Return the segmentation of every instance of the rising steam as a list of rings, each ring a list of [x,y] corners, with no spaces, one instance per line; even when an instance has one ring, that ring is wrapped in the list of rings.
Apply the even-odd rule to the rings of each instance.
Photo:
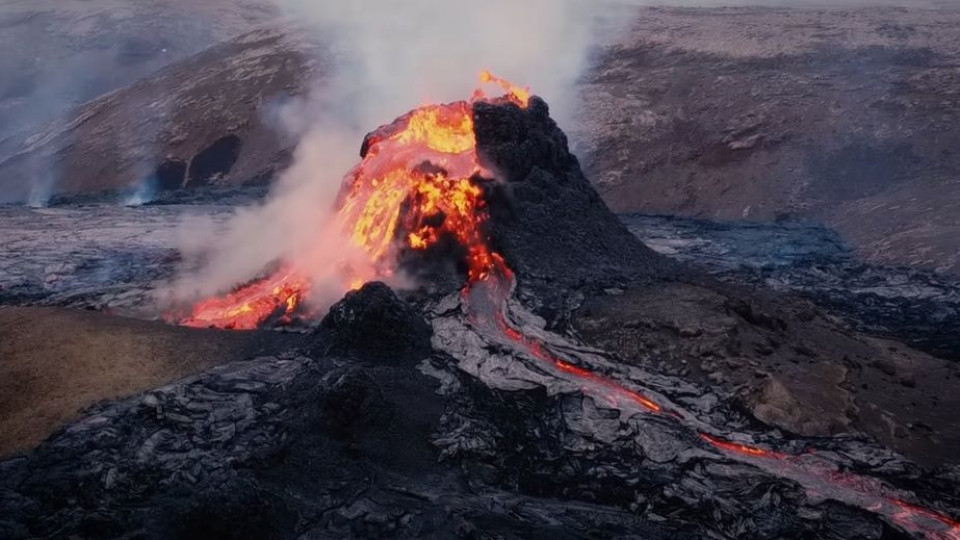
[[[322,309],[343,295],[343,284],[335,278],[345,260],[359,274],[369,262],[366,254],[353,250],[332,221],[334,204],[344,175],[357,161],[360,141],[367,132],[424,103],[450,102],[468,98],[476,87],[480,70],[487,69],[532,89],[551,103],[552,115],[563,123],[573,116],[574,84],[584,70],[601,21],[609,32],[609,19],[601,19],[595,3],[578,0],[487,0],[480,2],[440,0],[370,0],[363,2],[281,0],[281,6],[289,17],[333,44],[331,50],[335,58],[333,72],[312,90],[309,97],[288,105],[276,115],[285,131],[301,136],[293,165],[283,174],[265,204],[241,211],[225,225],[185,223],[183,247],[185,265],[168,293],[179,302],[226,291],[257,276],[279,261],[289,262],[310,276],[315,309]]]

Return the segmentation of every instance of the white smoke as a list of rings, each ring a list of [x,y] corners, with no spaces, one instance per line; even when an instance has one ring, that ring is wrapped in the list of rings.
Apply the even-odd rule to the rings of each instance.
[[[564,113],[570,102],[573,84],[583,72],[596,29],[600,2],[576,0],[370,0],[353,2],[305,0],[282,0],[283,7],[299,21],[306,21],[327,35],[335,34],[344,62],[340,77],[360,105],[360,120],[371,129],[423,102],[444,102],[467,98],[476,86],[479,70],[487,69],[520,85],[527,85],[550,102],[555,110]]]
[[[356,139],[342,136],[344,128],[324,125],[310,131],[302,138],[290,168],[283,173],[266,201],[261,205],[240,209],[224,224],[202,219],[185,222],[181,228],[180,247],[184,262],[183,271],[170,290],[162,291],[164,295],[172,293],[174,300],[187,300],[226,291],[259,275],[271,264],[280,261],[292,263],[299,271],[307,273],[314,284],[314,302],[325,305],[343,294],[343,284],[338,278],[341,266],[346,264],[362,272],[369,266],[366,256],[347,242],[333,220],[333,210],[343,174],[355,164],[357,153]]]
[[[304,25],[324,41],[332,41],[333,71],[309,96],[274,114],[289,132],[303,133],[292,167],[285,172],[265,205],[241,211],[223,227],[212,229],[191,224],[184,250],[187,262],[201,269],[184,274],[173,289],[178,299],[224,291],[255,276],[274,260],[287,260],[309,273],[316,282],[330,283],[340,260],[351,255],[348,245],[331,224],[331,212],[344,174],[355,164],[363,134],[424,103],[455,101],[468,98],[477,86],[480,70],[487,69],[545,98],[561,125],[574,115],[574,84],[585,70],[598,27],[610,31],[610,18],[600,19],[598,3],[582,0],[373,0],[346,2],[341,0],[278,0],[292,24]],[[330,285],[318,296],[321,304],[338,299],[343,285]],[[360,265],[363,257],[354,257],[349,263]]]

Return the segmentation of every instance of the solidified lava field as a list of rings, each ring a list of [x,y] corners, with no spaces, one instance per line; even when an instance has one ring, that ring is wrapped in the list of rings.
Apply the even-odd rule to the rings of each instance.
[[[421,271],[419,286],[395,291],[375,278],[349,292],[325,314],[289,333],[275,332],[297,319],[309,289],[302,286],[296,266],[283,265],[263,279],[201,302],[174,327],[159,320],[132,332],[149,333],[161,327],[181,333],[183,351],[201,340],[271,336],[254,345],[223,349],[222,362],[130,396],[95,403],[35,448],[0,461],[0,536],[12,538],[337,538],[346,537],[597,538],[960,538],[960,431],[955,420],[960,382],[954,362],[891,340],[878,329],[894,315],[869,303],[845,262],[823,261],[830,289],[805,285],[817,269],[794,263],[778,264],[779,291],[755,277],[756,257],[732,272],[710,248],[726,241],[708,228],[615,217],[599,199],[541,99],[511,92],[508,97],[423,107],[367,136],[359,166],[348,175],[341,214],[354,235],[378,257],[399,247],[398,264]],[[224,220],[229,207],[209,203],[122,208],[102,205],[43,209],[57,227],[36,227],[35,210],[2,209],[0,219],[25,231],[12,250],[31,254],[2,266],[0,301],[26,319],[36,305],[78,308],[145,317],[156,289],[175,267],[174,230],[186,212]],[[893,270],[872,270],[891,277],[888,297],[909,299],[915,290]],[[698,235],[701,252],[660,240]],[[929,280],[927,286],[950,298],[955,286]],[[831,290],[849,290],[845,300],[830,302]],[[432,129],[415,132],[420,119]]]

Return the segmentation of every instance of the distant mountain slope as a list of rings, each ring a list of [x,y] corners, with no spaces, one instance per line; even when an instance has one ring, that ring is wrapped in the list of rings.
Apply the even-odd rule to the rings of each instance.
[[[319,54],[302,54],[310,45],[272,29],[260,28],[160,70],[156,74],[82,105],[63,119],[52,122],[28,138],[0,143],[0,201],[23,201],[30,196],[31,185],[47,180],[55,193],[78,193],[128,189],[154,175],[161,188],[192,187],[212,182],[245,182],[263,176],[269,177],[282,163],[294,141],[284,140],[274,125],[270,126],[262,113],[275,99],[303,91],[306,79],[320,69]]]
[[[199,2],[184,0],[13,0],[0,2],[0,74],[0,138],[32,125],[49,120],[78,104],[142,78],[162,67],[243,32],[274,17],[276,11],[271,0],[206,0]]]
[[[912,264],[955,271],[960,267],[960,7],[938,9],[793,10],[741,8],[707,10],[653,9],[644,11],[627,40],[605,50],[602,62],[585,82],[581,155],[602,194],[616,210],[669,213],[721,219],[801,218],[822,221],[837,228],[866,257],[876,262]]]

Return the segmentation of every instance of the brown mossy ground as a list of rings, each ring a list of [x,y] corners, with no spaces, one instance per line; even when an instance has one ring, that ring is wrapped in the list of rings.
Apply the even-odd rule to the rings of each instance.
[[[97,402],[129,396],[202,371],[216,365],[246,358],[281,347],[296,340],[295,336],[266,332],[232,332],[192,329],[167,325],[161,322],[123,318],[96,312],[54,308],[2,307],[0,311],[0,434],[0,457],[31,449],[57,429],[78,418],[85,408]]]

